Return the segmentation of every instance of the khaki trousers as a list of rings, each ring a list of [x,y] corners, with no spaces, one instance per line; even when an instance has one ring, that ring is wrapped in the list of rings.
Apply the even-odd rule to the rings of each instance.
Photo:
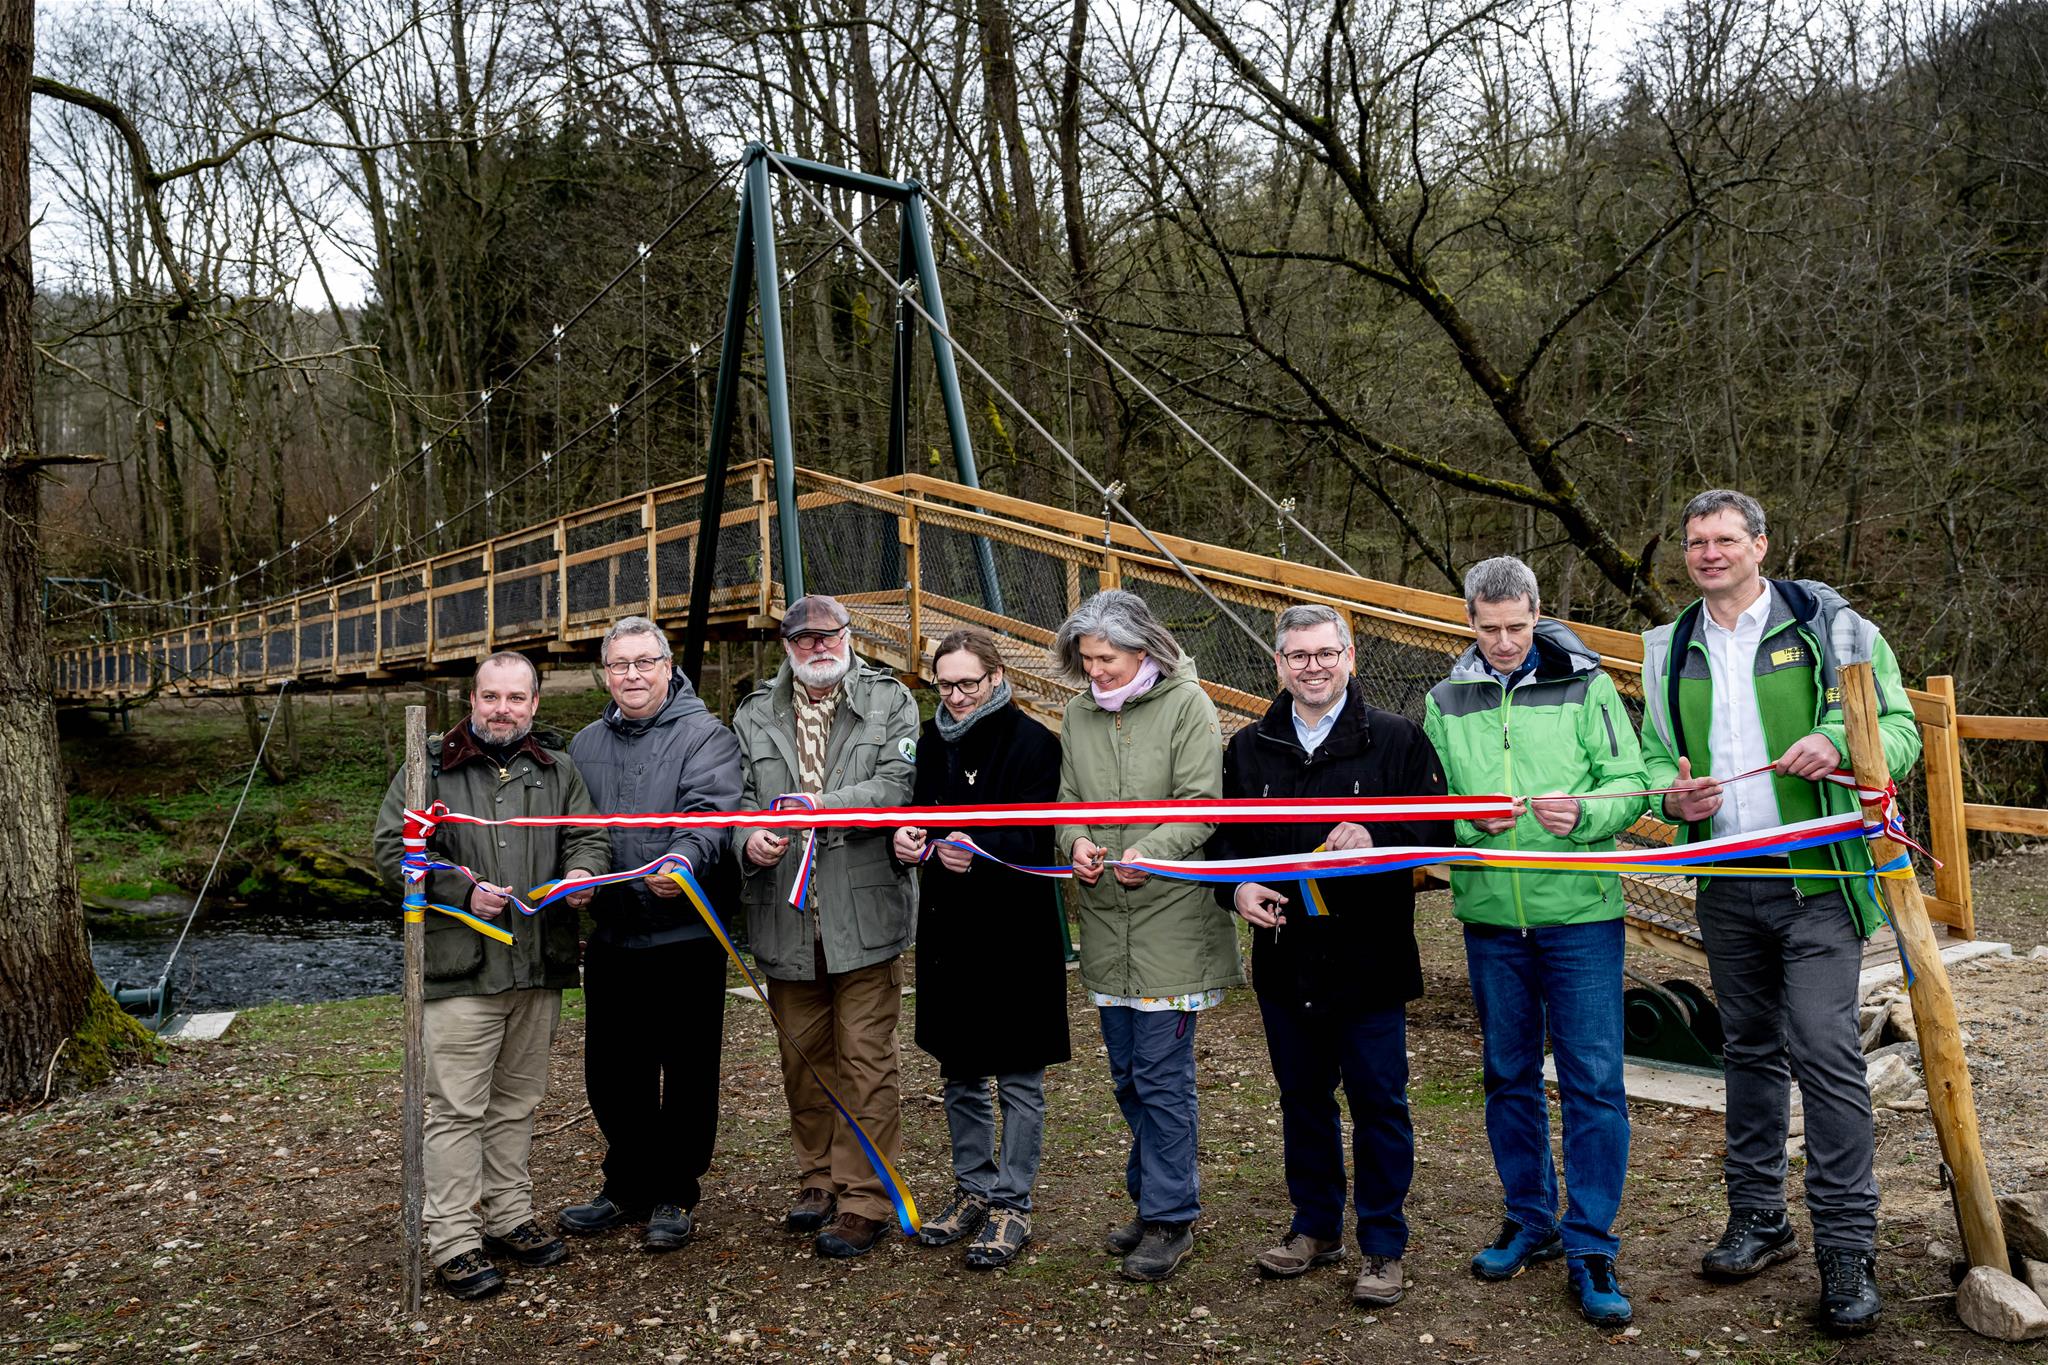
[[[894,1219],[894,1207],[855,1137],[792,1045],[792,1038],[818,1067],[819,1074],[860,1122],[877,1149],[895,1166],[900,1163],[900,1062],[897,1035],[904,968],[900,957],[845,973],[828,975],[819,949],[814,981],[767,980],[771,1003],[790,1036],[778,1035],[784,1081],[802,1186],[835,1192],[840,1210],[888,1223]]]
[[[424,1231],[429,1259],[436,1267],[462,1252],[480,1250],[483,1232],[501,1236],[532,1217],[530,1157],[534,1113],[546,1091],[548,1052],[560,1020],[562,995],[559,990],[527,989],[428,1001],[424,1007],[427,1101],[424,1129]]]

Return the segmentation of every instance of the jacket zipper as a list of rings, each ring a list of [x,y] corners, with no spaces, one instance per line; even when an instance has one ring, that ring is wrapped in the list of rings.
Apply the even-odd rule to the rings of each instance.
[[[1606,704],[1602,702],[1601,711],[1609,739],[1611,757],[1619,758],[1618,738],[1609,708]]]
[[[1502,684],[1502,726],[1504,781],[1508,794],[1513,795],[1511,727],[1512,707],[1511,688]],[[1517,923],[1522,937],[1526,938],[1529,932],[1522,892],[1520,872],[1510,872],[1511,882],[1515,904]],[[1510,829],[1511,848],[1519,852],[1519,823]]]

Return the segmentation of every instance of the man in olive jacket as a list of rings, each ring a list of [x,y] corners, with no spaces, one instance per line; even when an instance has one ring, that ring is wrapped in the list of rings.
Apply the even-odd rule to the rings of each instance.
[[[797,1051],[799,1045],[892,1165],[900,1155],[900,1066],[897,1032],[904,974],[901,955],[912,937],[916,890],[912,876],[891,857],[888,829],[820,829],[804,904],[789,904],[806,836],[737,828],[732,839],[740,857],[749,941],[778,1015],[794,1037],[780,1039],[784,1083],[800,1170],[800,1193],[786,1220],[791,1231],[817,1234],[815,1250],[823,1257],[855,1257],[871,1249],[894,1212],[881,1180]],[[791,603],[780,627],[787,658],[774,679],[742,700],[733,717],[745,771],[741,808],[757,809],[785,794],[806,794],[822,808],[904,805],[914,788],[918,710],[908,690],[888,672],[865,665],[852,654],[847,613],[833,598],[816,594]]]
[[[485,1252],[528,1266],[552,1265],[567,1256],[562,1241],[542,1231],[533,1217],[529,1169],[533,1114],[545,1093],[548,1051],[560,1019],[562,989],[577,985],[578,907],[591,899],[586,892],[530,917],[517,911],[514,900],[541,882],[608,871],[609,842],[604,829],[443,824],[429,838],[428,853],[476,873],[477,883],[445,869],[429,874],[425,900],[467,911],[512,935],[509,945],[487,937],[454,917],[429,912],[425,928],[424,1039],[427,1068],[424,1233],[442,1287],[459,1299],[479,1299],[502,1288],[503,1276]],[[518,653],[498,653],[478,665],[467,716],[444,735],[429,740],[427,798],[456,812],[491,817],[593,815],[593,802],[567,754],[532,731],[539,691],[537,670]],[[385,794],[373,838],[378,867],[388,881],[400,880],[407,773],[401,768]]]

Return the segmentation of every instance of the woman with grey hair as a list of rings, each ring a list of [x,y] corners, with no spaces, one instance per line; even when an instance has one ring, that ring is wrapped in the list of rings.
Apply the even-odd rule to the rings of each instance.
[[[1055,845],[1071,857],[1078,890],[1081,980],[1100,1016],[1119,1106],[1132,1133],[1125,1180],[1137,1216],[1106,1239],[1126,1278],[1153,1282],[1171,1276],[1190,1255],[1199,1205],[1194,1039],[1197,1013],[1222,1001],[1224,988],[1244,981],[1233,920],[1202,884],[1155,879],[1134,868],[1106,865],[1140,856],[1171,860],[1195,857],[1213,828],[1207,824],[1059,825]],[[1087,685],[1064,709],[1059,799],[1063,802],[1150,801],[1220,797],[1222,773],[1221,734],[1215,708],[1199,683],[1194,664],[1140,597],[1109,589],[1084,602],[1060,628],[1053,651],[1067,678]]]

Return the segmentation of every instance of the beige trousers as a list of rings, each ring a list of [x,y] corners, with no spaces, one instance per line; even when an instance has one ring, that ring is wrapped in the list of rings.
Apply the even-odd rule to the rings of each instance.
[[[820,950],[815,981],[767,980],[771,1003],[786,1028],[892,1165],[900,1165],[900,1060],[897,1035],[904,967],[900,957],[838,975],[825,973]],[[834,1191],[840,1212],[859,1214],[886,1223],[896,1216],[882,1184],[855,1137],[787,1038],[778,1035],[785,1089],[802,1186]]]
[[[527,989],[428,1001],[423,1008],[428,1097],[424,1128],[424,1233],[430,1262],[437,1266],[466,1251],[479,1250],[484,1232],[502,1236],[532,1217],[530,1157],[534,1113],[546,1092],[548,1052],[560,1020],[562,996],[559,990]]]

